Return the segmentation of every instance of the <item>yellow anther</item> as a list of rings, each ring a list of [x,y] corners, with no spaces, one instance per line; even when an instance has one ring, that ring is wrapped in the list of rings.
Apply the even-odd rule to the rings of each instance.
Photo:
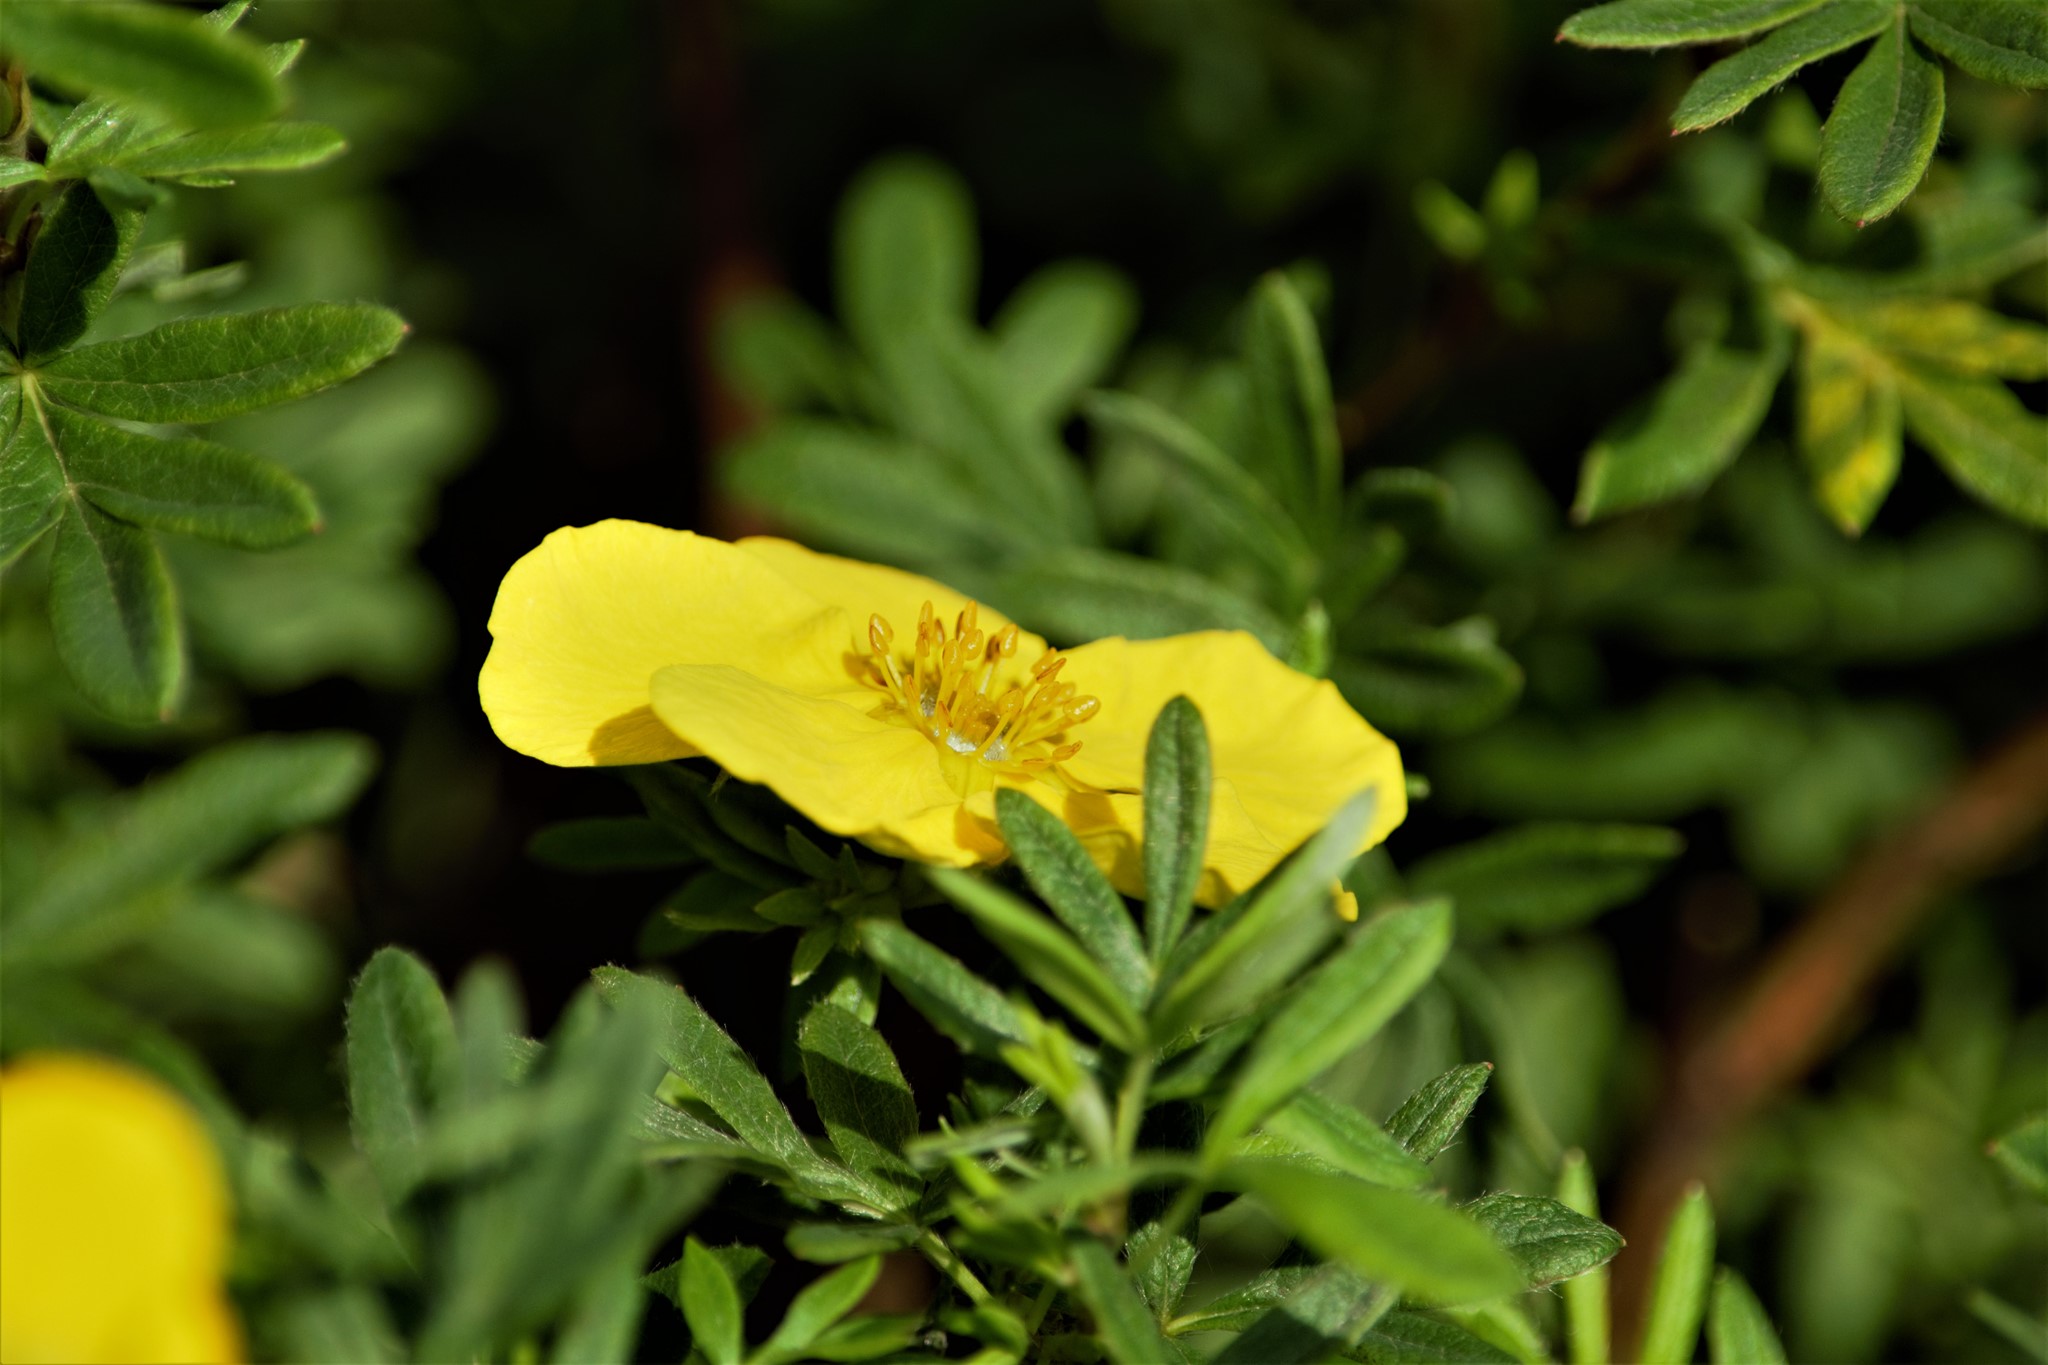
[[[1100,698],[1091,695],[1082,697],[1070,703],[1066,708],[1066,722],[1070,725],[1083,723],[1093,717],[1100,709]]]
[[[868,637],[872,652],[878,654],[886,654],[893,643],[894,633],[889,623],[880,614],[872,614],[868,628]]]
[[[1017,650],[1019,633],[1016,625],[1012,624],[1004,627],[991,642],[990,651],[992,656],[1006,659],[1014,656]]]
[[[1033,670],[1033,677],[1040,682],[1046,682],[1054,678],[1063,667],[1066,661],[1065,656],[1054,653],[1042,660]]]
[[[1067,761],[1079,753],[1082,747],[1081,742],[1075,741],[1064,744],[1053,750],[1051,759],[1054,763]]]

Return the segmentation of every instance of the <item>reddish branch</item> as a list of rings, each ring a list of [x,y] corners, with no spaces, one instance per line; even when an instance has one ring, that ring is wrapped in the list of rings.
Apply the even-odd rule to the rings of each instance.
[[[1916,824],[1880,839],[1828,890],[1778,945],[1727,1014],[1684,1044],[1669,1072],[1661,1109],[1624,1184],[1617,1222],[1630,1246],[1616,1266],[1617,1343],[1632,1343],[1640,1329],[1646,1287],[1669,1215],[1691,1180],[1713,1181],[1737,1133],[1778,1093],[1799,1080],[1837,1045],[1844,1020],[1921,921],[1949,893],[1999,869],[2048,827],[2048,712],[2025,725],[1984,758]]]

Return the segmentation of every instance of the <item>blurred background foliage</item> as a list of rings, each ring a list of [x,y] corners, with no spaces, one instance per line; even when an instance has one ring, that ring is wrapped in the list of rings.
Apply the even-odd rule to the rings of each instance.
[[[1549,1191],[1562,1152],[1585,1149],[1624,1231],[1709,1026],[1871,859],[1942,822],[1964,783],[2043,706],[2048,111],[1934,43],[1940,143],[1911,197],[1861,228],[1823,188],[1862,49],[1828,52],[1725,124],[1673,138],[1672,113],[1727,44],[1638,54],[1552,42],[1572,4],[1513,0],[775,0],[258,7],[248,29],[312,42],[292,77],[293,115],[340,129],[349,151],[302,172],[179,191],[158,209],[91,341],[194,316],[320,300],[377,300],[411,324],[397,356],[357,382],[209,433],[279,462],[318,496],[324,533],[275,552],[167,541],[193,657],[183,708],[160,726],[109,719],[64,673],[32,561],[10,570],[0,620],[7,944],[3,1046],[100,1045],[176,1074],[232,1139],[264,1150],[239,1198],[267,1232],[246,1272],[301,1286],[275,1329],[294,1343],[363,1318],[323,1298],[339,1224],[284,1139],[349,1188],[336,1068],[342,986],[379,942],[405,941],[452,982],[479,956],[502,959],[458,996],[488,1024],[529,1010],[598,1059],[628,1048],[565,1006],[593,963],[636,960],[645,912],[673,888],[660,863],[598,882],[524,849],[544,825],[638,813],[627,787],[505,755],[474,704],[486,613],[502,570],[551,528],[618,515],[730,534],[767,528],[954,582],[1061,641],[1233,626],[1338,685],[1399,741],[1427,799],[1352,880],[1363,902],[1452,893],[1460,936],[1442,975],[1329,1088],[1376,1114],[1459,1061],[1493,1059],[1496,1092],[1437,1168],[1454,1188]],[[2047,1307],[2048,1220],[1984,1145],[2048,1105],[2048,925],[2039,813],[1969,879],[1814,950],[1865,984],[1805,1034],[1765,1041],[1809,1060],[1717,1143],[1721,1254],[1756,1286],[1798,1360],[2022,1359]],[[684,978],[744,1044],[772,1048],[784,1004],[747,983],[783,969],[788,936],[723,935],[692,947]],[[951,1065],[933,1037],[896,1043],[920,1095]],[[482,1205],[421,1263],[457,1285]],[[602,1105],[557,1068],[558,1103]],[[665,1227],[618,1230],[629,1259]],[[387,957],[380,987],[415,989]]]

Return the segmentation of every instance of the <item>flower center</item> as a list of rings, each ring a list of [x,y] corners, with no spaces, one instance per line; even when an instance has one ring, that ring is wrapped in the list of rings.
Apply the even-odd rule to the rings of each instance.
[[[1019,631],[1011,624],[989,636],[977,627],[977,606],[970,602],[956,619],[951,638],[928,600],[921,609],[913,652],[900,656],[893,651],[895,631],[881,615],[871,615],[867,633],[871,656],[867,682],[886,695],[885,708],[925,734],[940,750],[981,767],[1018,775],[1039,773],[1074,756],[1082,745],[1065,739],[1065,731],[1089,720],[1099,708],[1099,698],[1079,695],[1073,683],[1058,680],[1067,658],[1053,650],[1031,668],[1028,680],[997,687],[996,672],[1018,649]]]

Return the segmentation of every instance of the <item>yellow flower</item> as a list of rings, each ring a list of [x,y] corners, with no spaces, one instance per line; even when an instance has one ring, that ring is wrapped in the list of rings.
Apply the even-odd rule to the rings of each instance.
[[[513,749],[557,765],[630,764],[704,755],[738,778],[766,785],[822,827],[895,855],[953,867],[995,862],[1007,853],[994,823],[994,789],[1015,786],[1061,816],[1121,890],[1142,893],[1140,792],[1148,733],[1164,704],[1184,693],[1200,708],[1209,732],[1215,781],[1201,902],[1216,905],[1258,880],[1359,790],[1372,786],[1379,803],[1360,850],[1378,841],[1405,816],[1405,786],[1397,749],[1355,713],[1331,685],[1283,666],[1247,633],[1212,631],[1143,642],[1110,638],[1063,652],[940,584],[894,569],[828,556],[770,537],[727,542],[624,520],[555,531],[506,574],[489,623],[494,642],[480,678],[481,702],[500,738]]]
[[[229,1231],[228,1199],[218,1159],[196,1115],[165,1086],[124,1066],[84,1055],[33,1054],[0,1071],[0,1362],[209,1362],[241,1359],[240,1332],[221,1285]]]

